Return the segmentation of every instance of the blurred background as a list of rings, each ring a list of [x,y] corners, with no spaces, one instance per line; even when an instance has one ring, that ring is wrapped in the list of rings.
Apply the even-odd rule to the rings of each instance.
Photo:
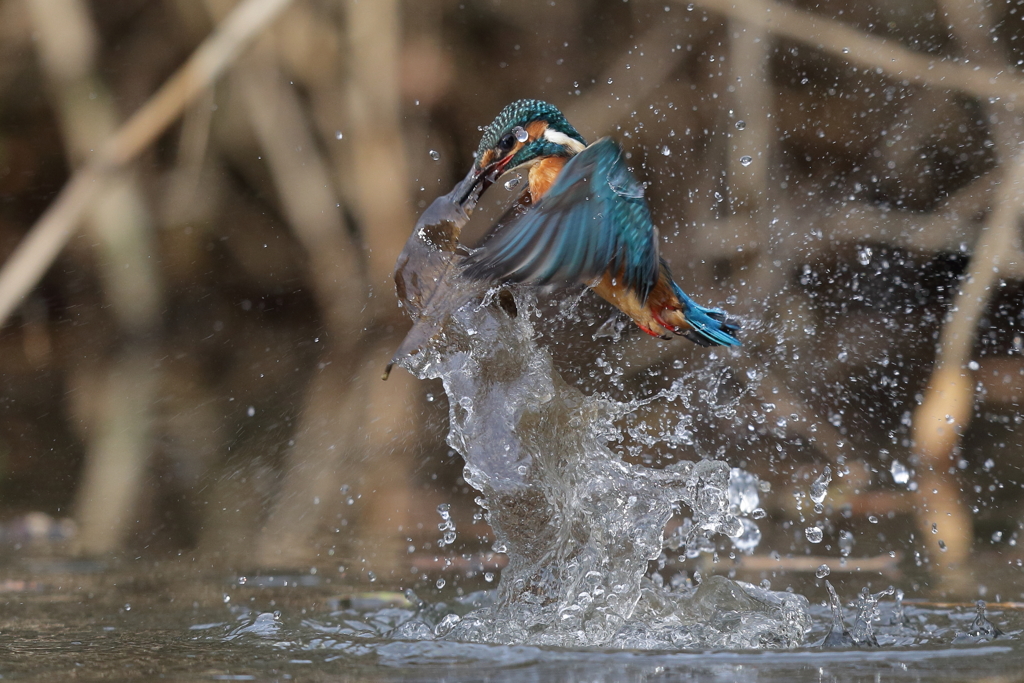
[[[352,578],[501,568],[457,455],[445,445],[447,410],[442,389],[397,369],[386,383],[379,376],[409,324],[396,303],[390,271],[420,211],[467,172],[482,127],[515,98],[541,98],[558,105],[586,138],[617,137],[647,190],[666,256],[689,293],[701,303],[723,305],[746,321],[744,352],[722,358],[681,340],[661,342],[628,331],[618,341],[593,335],[612,310],[591,294],[570,311],[554,308],[548,336],[566,376],[588,390],[640,396],[691,367],[714,364],[715,391],[740,397],[741,408],[711,425],[694,401],[693,450],[656,457],[719,457],[761,476],[764,539],[754,555],[733,560],[757,572],[777,567],[813,571],[825,557],[852,557],[880,572],[959,575],[982,563],[1020,571],[1024,453],[1020,203],[1024,193],[1024,158],[1019,157],[1024,101],[1024,13],[1016,2],[955,0],[830,0],[793,3],[619,0],[292,0],[224,63],[224,73],[179,102],[182,112],[134,159],[114,167],[79,206],[71,238],[0,329],[0,552],[195,557],[215,567],[302,568],[335,565]],[[60,191],[236,8],[232,0],[0,0],[0,259],[7,260]],[[460,540],[439,559],[438,505],[449,504]],[[822,513],[807,491],[828,464],[833,479]],[[804,531],[816,519],[822,538]]]

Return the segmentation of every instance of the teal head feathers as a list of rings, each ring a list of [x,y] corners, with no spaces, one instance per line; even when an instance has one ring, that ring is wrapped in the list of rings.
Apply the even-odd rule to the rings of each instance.
[[[557,107],[541,100],[523,99],[510,104],[503,109],[489,126],[484,129],[475,157],[475,162],[465,182],[468,191],[482,185],[484,191],[503,173],[512,169],[529,165],[544,157],[557,156],[571,157],[583,150],[586,146],[585,140],[567,120]]]

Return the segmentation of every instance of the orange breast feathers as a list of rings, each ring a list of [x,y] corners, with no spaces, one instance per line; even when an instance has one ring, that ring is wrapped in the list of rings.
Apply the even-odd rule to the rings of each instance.
[[[566,157],[553,156],[541,159],[530,168],[528,179],[531,198],[536,203],[551,187],[568,160]]]

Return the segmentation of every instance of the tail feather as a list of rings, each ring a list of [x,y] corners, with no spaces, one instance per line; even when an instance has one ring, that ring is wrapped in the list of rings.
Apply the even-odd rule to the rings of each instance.
[[[695,302],[673,281],[672,285],[674,292],[684,307],[683,312],[687,322],[693,328],[683,335],[687,338],[702,346],[740,346],[741,342],[735,336],[740,328],[738,323],[728,318],[726,313],[721,310],[702,307]]]

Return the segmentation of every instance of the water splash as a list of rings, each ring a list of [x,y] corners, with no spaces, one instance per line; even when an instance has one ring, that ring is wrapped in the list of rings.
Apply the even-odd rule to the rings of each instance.
[[[850,647],[871,648],[879,648],[879,642],[875,634],[874,623],[880,621],[880,611],[878,605],[881,598],[895,594],[895,589],[891,586],[873,595],[865,586],[854,605],[856,609],[853,629],[847,630],[843,618],[842,604],[834,587],[829,581],[824,581],[829,597],[829,606],[832,616],[832,626],[820,646],[824,648]],[[897,633],[906,628],[906,620],[903,612],[902,599],[903,595],[900,591],[888,625],[894,626]]]
[[[883,597],[894,594],[894,588],[890,586],[885,590],[872,594],[867,588],[863,588],[856,603],[857,613],[854,627],[851,634],[856,644],[861,647],[878,647],[879,643],[875,635],[873,624],[881,618],[878,606],[879,600]]]
[[[825,648],[853,647],[856,643],[844,623],[842,611],[842,604],[832,583],[826,580],[825,584],[829,597],[829,606],[832,617],[832,624],[820,647]]]
[[[495,549],[510,557],[492,602],[463,615],[438,622],[433,637],[476,642],[644,648],[687,647],[786,647],[801,644],[810,622],[805,597],[775,592],[713,576],[690,589],[671,590],[645,578],[649,563],[663,553],[665,525],[683,505],[690,509],[690,520],[677,544],[693,548],[715,533],[750,542],[752,533],[735,513],[757,504],[746,487],[730,510],[730,467],[719,460],[679,461],[660,470],[627,463],[608,444],[623,439],[617,423],[655,400],[675,400],[680,394],[668,391],[642,401],[619,402],[603,396],[586,396],[561,378],[530,321],[536,313],[535,290],[526,287],[495,289],[478,299],[478,285],[461,280],[457,249],[428,250],[431,278],[416,277],[416,245],[400,263],[403,282],[430,283],[417,300],[451,304],[429,314],[430,305],[407,305],[414,318],[415,343],[405,342],[394,360],[421,378],[442,379],[450,405],[448,443],[465,458],[464,480],[483,494],[480,500],[496,538]],[[462,228],[457,212],[443,211],[451,226]],[[418,227],[410,241],[427,232]]]
[[[988,620],[986,613],[986,603],[982,600],[978,600],[976,604],[976,616],[966,633],[957,632],[953,641],[954,644],[974,644],[978,643],[989,642],[1004,635],[1002,631]]]

